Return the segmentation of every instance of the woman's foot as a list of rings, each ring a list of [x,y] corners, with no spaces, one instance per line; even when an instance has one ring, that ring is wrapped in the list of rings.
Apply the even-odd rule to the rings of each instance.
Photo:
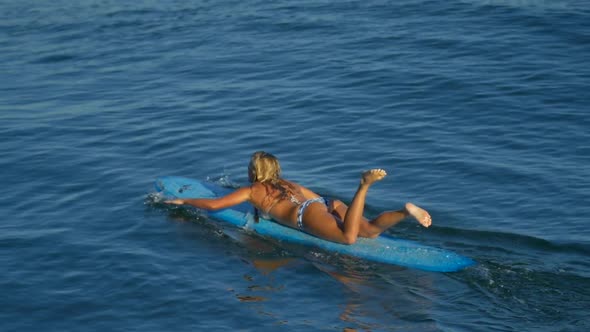
[[[427,211],[411,203],[406,203],[405,207],[407,212],[417,220],[421,225],[425,227],[429,227],[432,223],[431,217]]]
[[[381,169],[373,169],[366,171],[362,174],[361,183],[361,184],[366,185],[371,185],[371,184],[384,178],[387,174],[385,170]]]

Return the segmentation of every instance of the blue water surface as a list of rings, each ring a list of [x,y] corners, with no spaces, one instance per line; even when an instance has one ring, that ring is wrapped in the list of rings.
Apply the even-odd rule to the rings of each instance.
[[[0,331],[187,331],[212,330],[269,331],[588,331],[587,310],[590,306],[590,143],[590,5],[581,0],[329,1],[203,1],[26,0],[0,2],[0,178],[4,185],[0,195]],[[247,164],[252,151],[267,150],[280,158],[285,176],[322,194],[350,202],[361,171],[376,166],[388,170],[388,177],[371,188],[365,212],[370,217],[410,201],[429,209],[435,223],[427,230],[409,219],[387,233],[456,252],[475,259],[479,264],[457,273],[434,273],[363,261],[311,248],[280,243],[222,224],[201,212],[165,207],[154,194],[153,181],[160,175],[180,175],[234,186],[247,184]]]

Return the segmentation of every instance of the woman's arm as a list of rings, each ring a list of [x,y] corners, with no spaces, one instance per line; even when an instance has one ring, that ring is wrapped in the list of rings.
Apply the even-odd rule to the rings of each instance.
[[[216,210],[225,208],[240,204],[250,199],[251,189],[250,187],[243,187],[225,196],[218,198],[197,198],[195,199],[191,198],[177,199],[165,201],[165,203],[179,205],[187,204],[198,208],[210,210]]]

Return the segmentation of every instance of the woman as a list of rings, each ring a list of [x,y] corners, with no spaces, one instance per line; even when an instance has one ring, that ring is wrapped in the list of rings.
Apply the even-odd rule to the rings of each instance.
[[[421,224],[425,227],[431,226],[431,218],[427,211],[411,203],[406,203],[405,208],[397,211],[388,211],[369,221],[363,217],[363,213],[366,195],[369,188],[373,183],[380,180],[386,176],[386,172],[380,168],[367,171],[362,174],[359,186],[349,208],[341,201],[329,201],[310,190],[293,182],[281,178],[281,168],[277,158],[268,153],[260,151],[253,154],[248,168],[251,185],[247,187],[243,187],[223,197],[210,199],[206,198],[176,199],[165,202],[178,205],[187,204],[203,209],[214,210],[230,207],[248,201],[256,208],[256,219],[261,210],[263,216],[286,226],[292,227],[329,241],[345,244],[353,244],[360,237],[374,238],[380,235],[385,230],[411,215]]]

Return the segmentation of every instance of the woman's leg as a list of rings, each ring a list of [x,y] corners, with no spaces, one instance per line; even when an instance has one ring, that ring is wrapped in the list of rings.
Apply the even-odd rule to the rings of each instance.
[[[365,218],[361,225],[359,233],[360,237],[374,238],[378,236],[387,229],[394,226],[409,216],[413,216],[417,221],[425,227],[429,227],[431,224],[431,218],[427,211],[411,203],[406,203],[405,208],[397,211],[387,211],[382,213],[378,216],[370,221]],[[333,201],[333,214],[342,219],[346,214],[348,207],[342,201]]]
[[[312,234],[330,241],[347,244],[351,244],[355,242],[359,235],[362,224],[365,220],[363,214],[366,196],[369,188],[371,184],[382,179],[386,174],[385,170],[375,169],[363,173],[359,186],[354,196],[350,206],[341,220],[341,225],[338,225],[338,218],[330,213],[327,213],[325,208],[318,204],[310,204],[304,213],[304,222],[306,231]]]

